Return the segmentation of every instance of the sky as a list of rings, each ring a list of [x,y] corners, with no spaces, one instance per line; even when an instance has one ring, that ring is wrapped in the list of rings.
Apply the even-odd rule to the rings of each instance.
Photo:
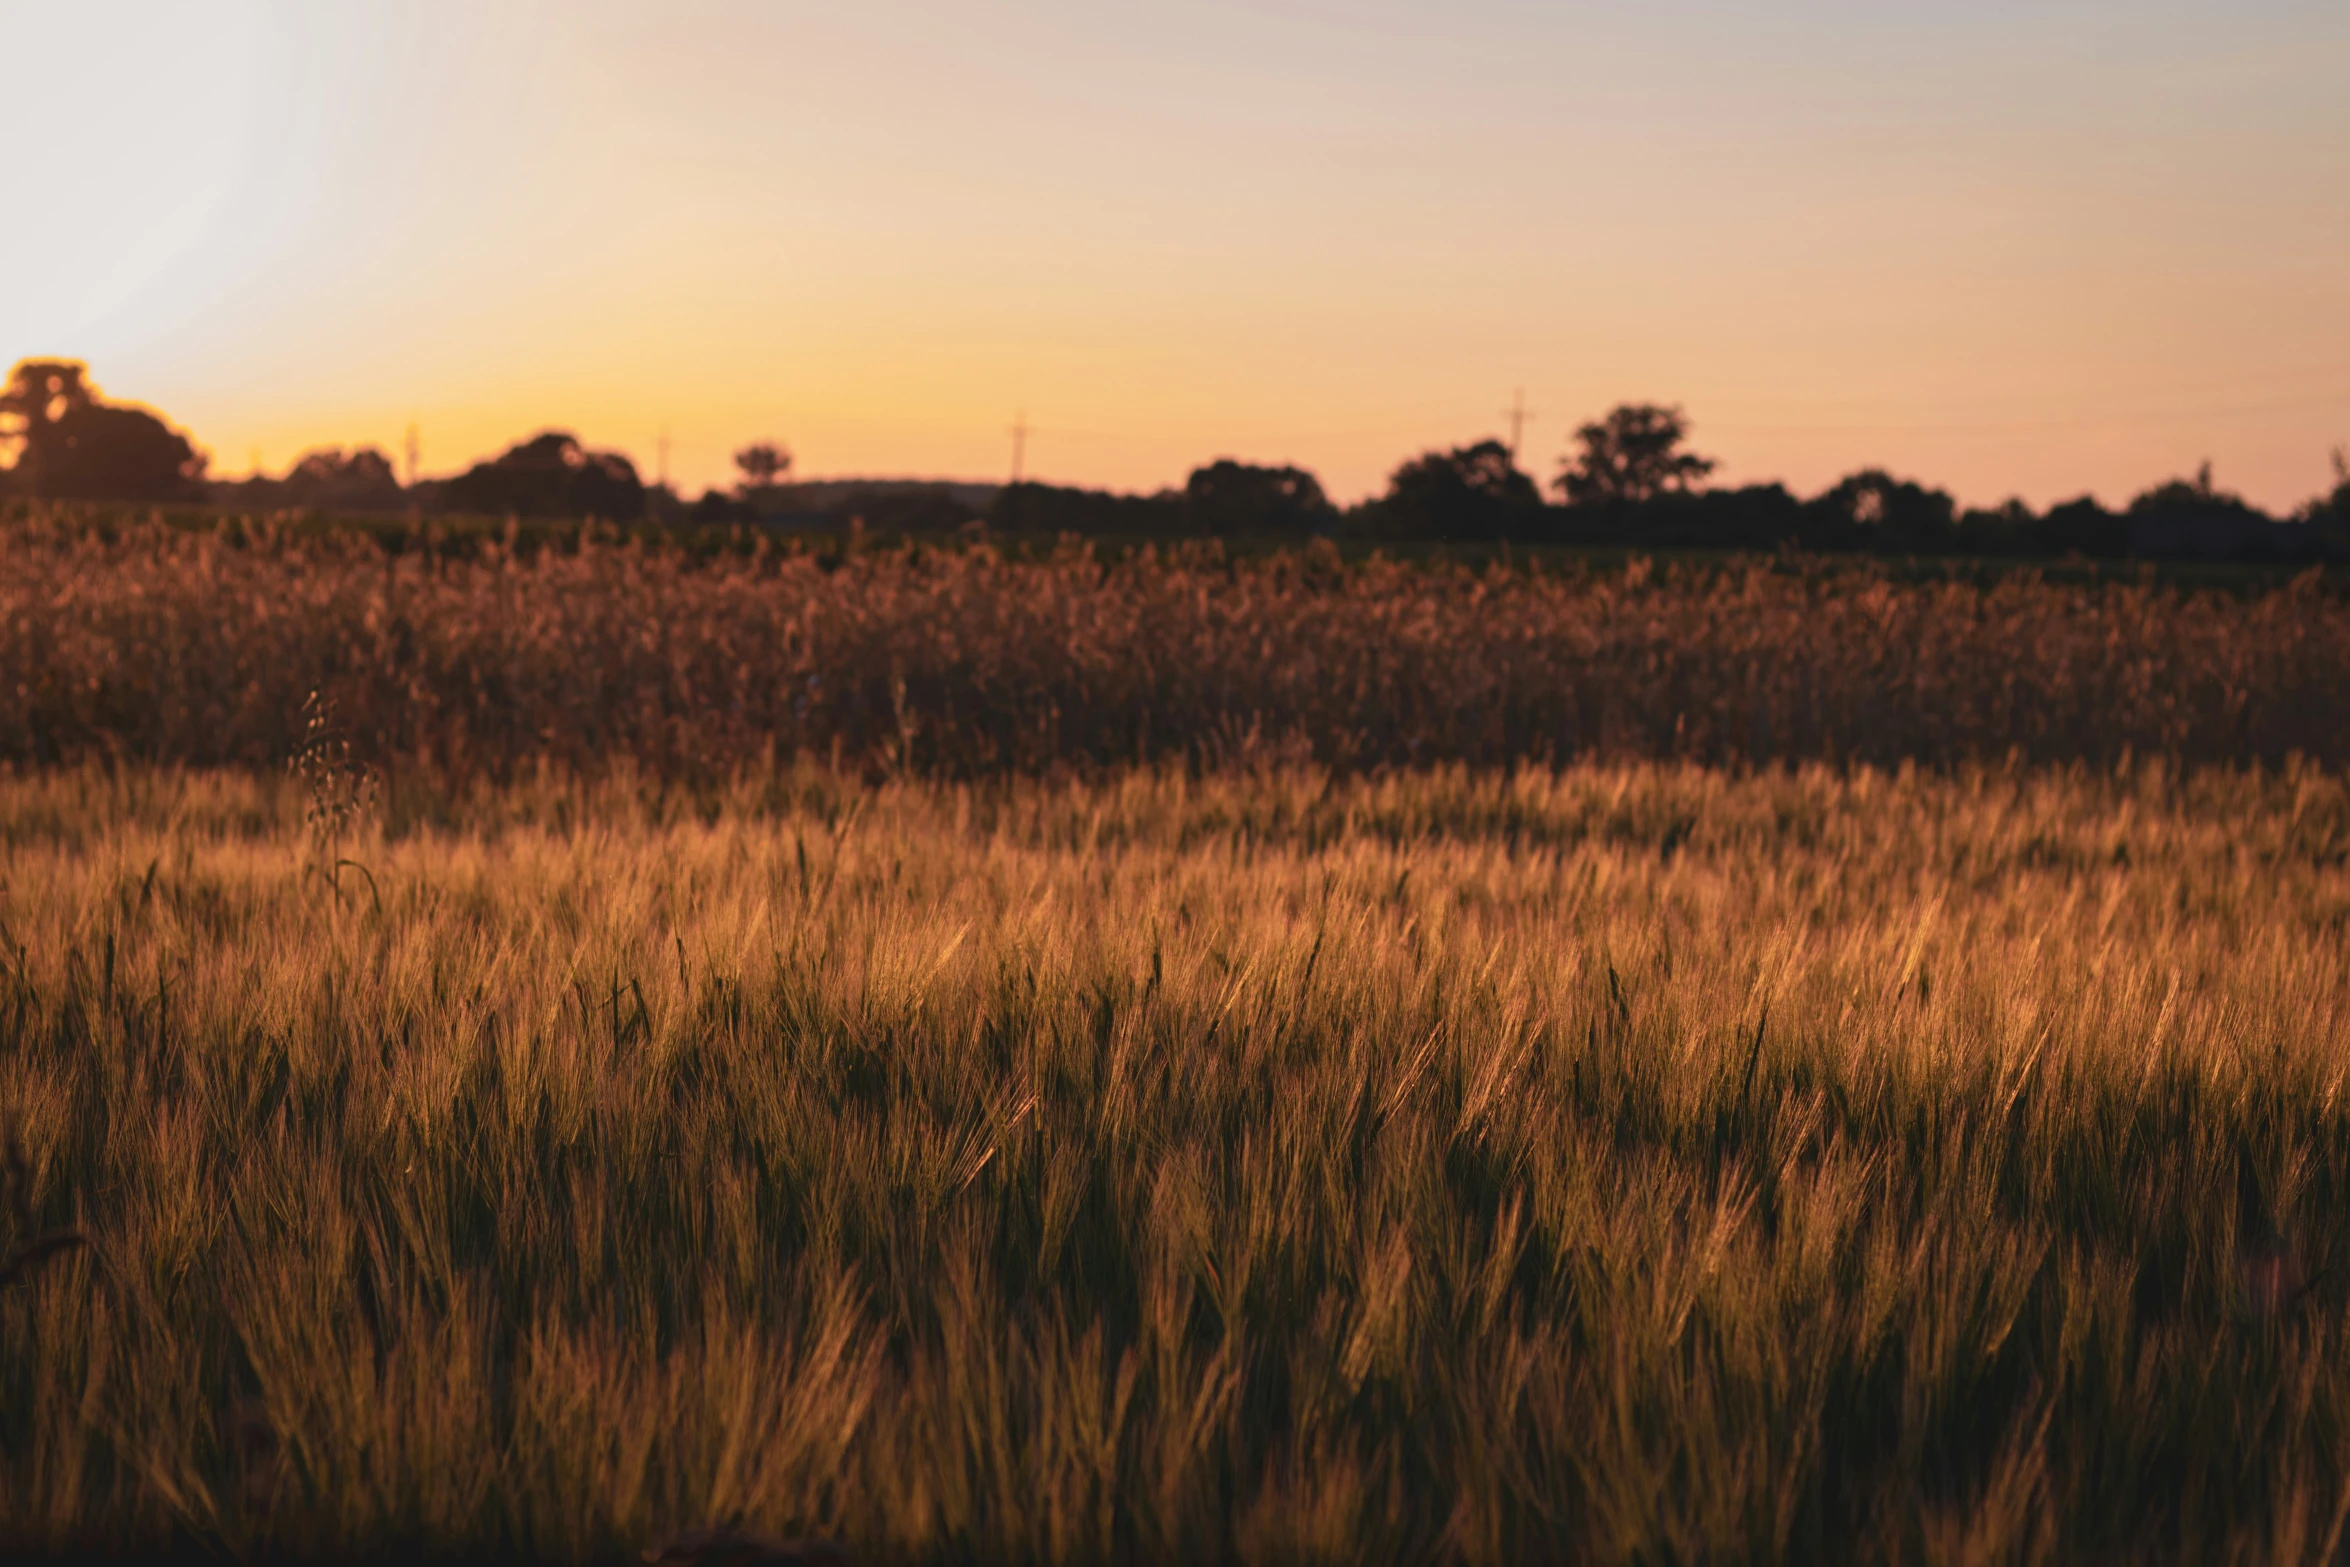
[[[1804,494],[1868,465],[1946,486],[1967,503],[2128,496],[2210,460],[2219,484],[2281,510],[2333,486],[2329,452],[2350,441],[2350,15],[2342,0],[1187,0],[858,0],[858,4],[567,0],[0,0],[0,46],[22,139],[0,272],[0,358],[80,357],[107,394],[162,409],[234,476],[322,445],[421,441],[425,473],[450,472],[549,426],[622,450],[690,492],[730,477],[729,453],[759,437],[788,444],[803,475],[1005,476],[1022,414],[1029,476],[1147,491],[1216,456],[1308,466],[1343,500],[1373,492],[1414,452],[1502,434],[1524,390],[1523,467],[1549,479],[1577,424],[1624,400],[1681,404],[1721,483],[1782,479]]]

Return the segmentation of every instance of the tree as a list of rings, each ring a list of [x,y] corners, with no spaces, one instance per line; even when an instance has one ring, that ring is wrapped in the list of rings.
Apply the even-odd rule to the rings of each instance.
[[[2011,497],[1995,507],[1965,509],[1956,522],[1956,547],[1961,553],[1998,556],[2015,556],[2033,553],[2040,544],[2044,520],[2021,497]]]
[[[1183,493],[1192,531],[1219,536],[1306,534],[1326,528],[1337,515],[1314,474],[1293,466],[1254,466],[1225,458],[1191,472]]]
[[[1580,451],[1564,462],[1554,487],[1567,504],[1580,507],[1640,504],[1669,493],[1686,493],[1700,484],[1716,467],[1714,460],[1679,450],[1687,435],[1687,421],[1680,408],[1646,404],[1629,404],[1616,407],[1599,421],[1584,424],[1575,432]]]
[[[589,450],[570,432],[548,431],[516,445],[489,462],[479,464],[446,484],[443,500],[451,510],[488,515],[556,516],[635,520],[644,514],[644,487],[632,463],[619,453]]]
[[[16,366],[0,396],[0,442],[14,450],[10,487],[35,498],[139,501],[163,503],[201,499],[206,457],[184,436],[147,409],[102,402],[83,365],[73,361],[26,361]]]
[[[2264,553],[2275,541],[2269,537],[2273,519],[2234,493],[2216,488],[2210,462],[2205,461],[2192,479],[2173,479],[2139,494],[2127,507],[2129,552],[2136,556],[2228,559]]]
[[[2173,479],[2142,492],[2129,505],[2128,514],[2132,519],[2153,524],[2157,531],[2167,526],[2219,532],[2269,521],[2267,515],[2245,501],[2240,495],[2215,487],[2211,464],[2206,460],[2192,479]]]
[[[773,488],[787,478],[793,466],[793,458],[788,448],[772,441],[760,441],[747,446],[734,454],[733,462],[744,478],[737,490],[747,499],[760,492]]]
[[[2337,446],[2331,454],[2336,483],[2330,494],[2312,500],[2303,510],[2302,519],[2310,524],[2319,540],[2321,549],[2336,559],[2350,558],[2350,455]]]
[[[1825,525],[1808,541],[1817,547],[1851,548],[1897,554],[1936,552],[1947,548],[1955,538],[1956,506],[1950,494],[1895,477],[1880,469],[1868,469],[1848,476],[1810,504]]]
[[[18,456],[70,410],[91,404],[96,396],[87,381],[86,366],[78,362],[27,360],[16,365],[5,388],[0,388],[0,442]]]
[[[2085,495],[2050,507],[2039,521],[2034,533],[2042,553],[2061,556],[2071,554],[2094,558],[2119,556],[2127,552],[2130,532],[2128,521],[2106,509],[2093,495]]]
[[[1389,493],[1373,506],[1370,520],[1375,531],[1391,536],[1502,540],[1522,535],[1541,512],[1541,498],[1532,480],[1516,468],[1511,451],[1499,441],[1490,439],[1467,446],[1425,454],[1399,467],[1390,478]]]
[[[384,511],[400,509],[406,498],[391,459],[377,447],[369,446],[349,450],[333,447],[312,450],[297,461],[279,487],[279,493],[288,505],[331,511]]]
[[[1182,534],[1188,513],[1183,493],[1169,489],[1146,495],[1121,493],[1022,481],[996,490],[985,517],[989,528],[1009,534],[1111,536],[1161,538]]]

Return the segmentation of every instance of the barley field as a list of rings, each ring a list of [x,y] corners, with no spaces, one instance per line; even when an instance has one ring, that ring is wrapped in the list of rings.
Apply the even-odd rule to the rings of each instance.
[[[344,752],[295,740],[296,771],[67,760],[0,778],[0,1109],[11,1130],[8,1251],[51,1240],[0,1296],[0,1546],[20,1555],[195,1549],[216,1560],[627,1559],[679,1530],[712,1526],[837,1541],[861,1562],[2338,1562],[2350,1513],[2350,787],[2317,763],[1722,767],[1634,760],[1366,772],[1297,763],[956,779],[795,761],[704,783],[648,762],[375,785]]]

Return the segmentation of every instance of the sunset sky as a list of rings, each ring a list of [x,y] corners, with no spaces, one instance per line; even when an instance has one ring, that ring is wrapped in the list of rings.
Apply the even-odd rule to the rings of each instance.
[[[1806,493],[1871,463],[1947,486],[1968,503],[2129,495],[2210,458],[2220,483],[2283,510],[2330,486],[2329,449],[2350,442],[2350,5],[2340,0],[1550,0],[1055,0],[794,2],[0,0],[0,41],[18,133],[0,275],[0,357],[77,356],[110,394],[153,404],[191,431],[229,475],[327,443],[398,445],[414,419],[428,472],[447,472],[549,425],[631,453],[651,476],[664,429],[682,488],[725,479],[732,449],[761,435],[788,442],[806,473],[1002,477],[1023,409],[1033,475],[1147,490],[1216,455],[1305,464],[1351,499],[1416,450],[1501,433],[1514,387],[1531,406],[1524,465],[1547,480],[1574,424],[1624,399],[1681,402],[1729,481],[1781,477]]]

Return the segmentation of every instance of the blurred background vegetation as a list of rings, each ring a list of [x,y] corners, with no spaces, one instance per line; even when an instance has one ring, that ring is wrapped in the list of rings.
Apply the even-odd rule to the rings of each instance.
[[[1012,536],[1252,543],[1328,538],[1343,543],[1855,553],[1889,557],[2350,563],[2350,461],[2335,453],[2337,487],[2284,517],[2271,516],[2218,484],[2209,467],[2150,489],[2114,511],[2088,495],[2038,511],[2020,501],[1968,509],[1926,482],[1867,468],[1808,498],[1775,484],[1709,489],[1714,463],[1691,449],[1689,422],[1677,407],[1624,404],[1576,429],[1547,486],[1520,469],[1520,454],[1497,439],[1425,452],[1398,465],[1384,493],[1340,508],[1305,470],[1216,459],[1194,470],[1181,487],[1132,495],[1030,482],[999,484],[920,479],[793,481],[790,449],[769,439],[737,453],[741,483],[691,501],[644,477],[626,454],[589,448],[563,430],[543,431],[455,475],[425,478],[375,447],[314,450],[280,476],[210,477],[208,457],[159,413],[105,399],[75,361],[24,361],[0,395],[0,494],[33,501],[114,501],[234,512],[594,519],[612,523],[745,524],[783,530],[942,535],[975,528]]]

